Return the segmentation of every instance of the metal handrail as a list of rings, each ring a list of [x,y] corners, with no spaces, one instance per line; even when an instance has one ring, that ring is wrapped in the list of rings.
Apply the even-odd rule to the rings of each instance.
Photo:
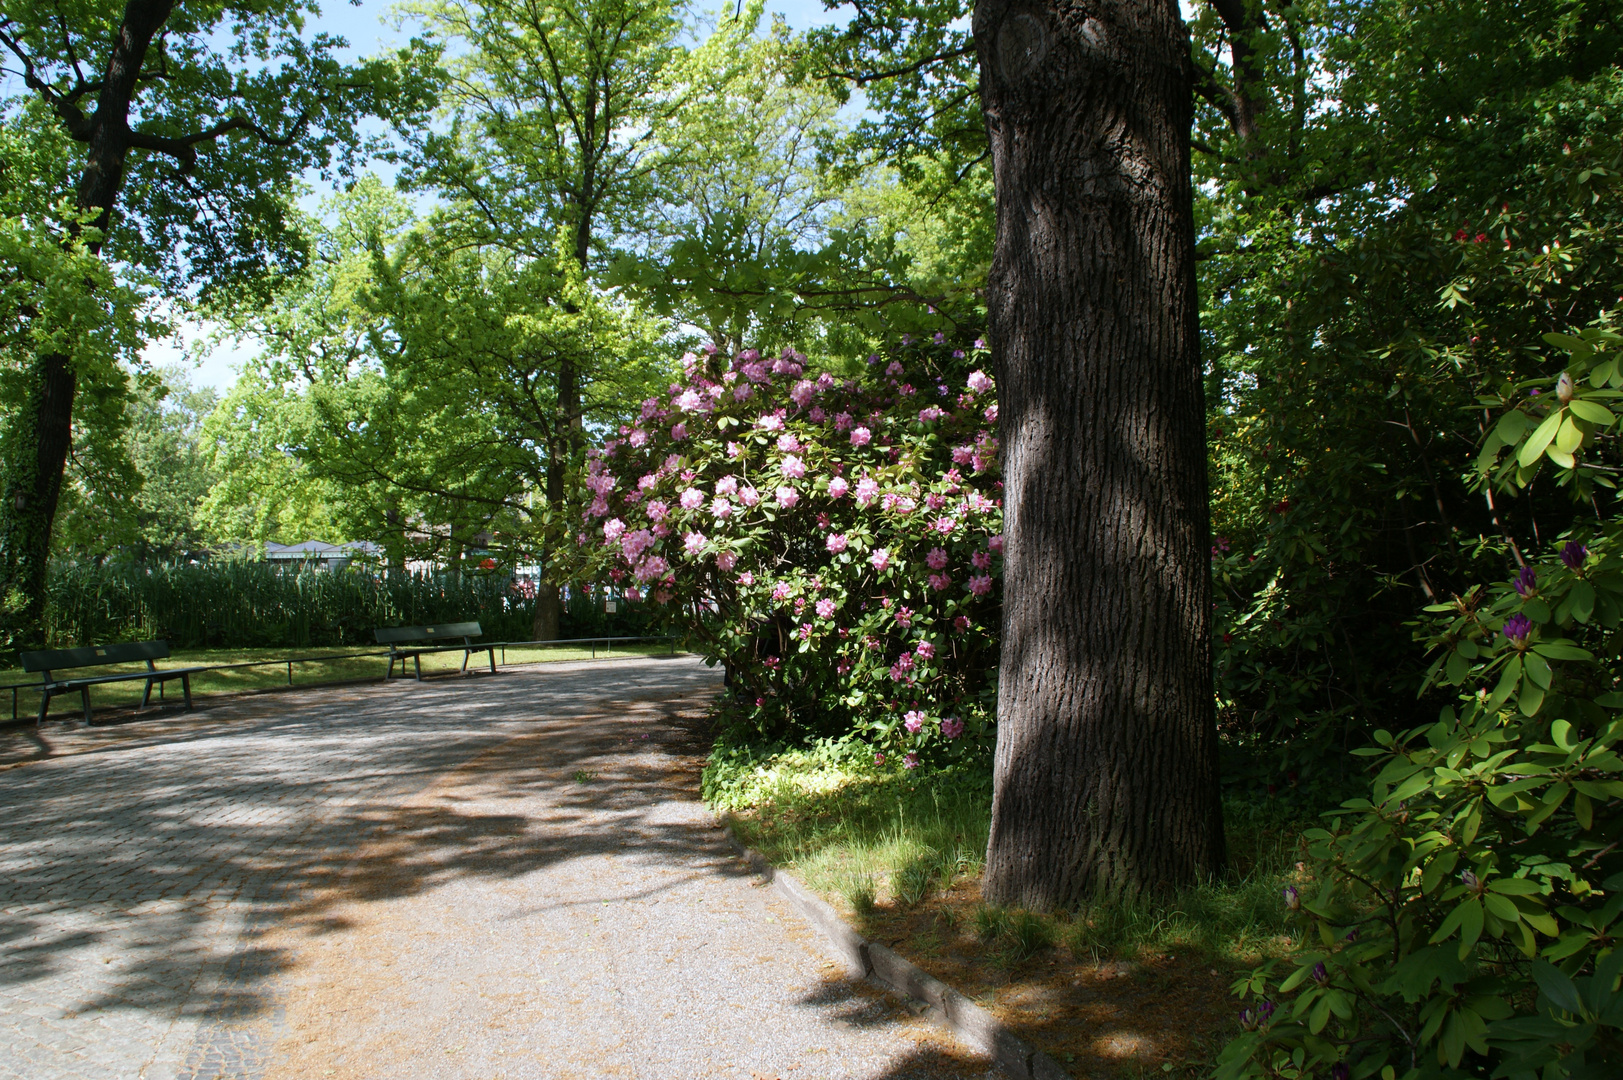
[[[677,635],[649,635],[645,636],[615,636],[537,641],[478,642],[472,647],[478,650],[496,649],[501,651],[500,665],[506,666],[506,649],[510,647],[549,647],[587,644],[591,645],[591,658],[595,659],[598,643],[605,644],[605,653],[612,652],[612,644],[645,641],[664,641],[670,643],[672,656],[676,653]],[[196,673],[286,664],[288,685],[293,686],[293,664],[359,658],[391,656],[388,651],[364,651],[326,654],[318,656],[286,657],[222,664],[188,666],[187,670]],[[45,685],[42,677],[41,681],[6,684],[0,684],[0,691],[10,690],[12,697],[12,721],[18,720],[19,694],[22,689],[39,689]],[[452,651],[466,647],[456,644],[437,651]]]

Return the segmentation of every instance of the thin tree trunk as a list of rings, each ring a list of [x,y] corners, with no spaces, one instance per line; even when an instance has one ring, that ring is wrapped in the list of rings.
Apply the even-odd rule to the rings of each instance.
[[[1209,509],[1195,281],[1189,143],[1192,109],[1187,37],[1174,0],[1023,3],[983,0],[975,8],[974,31],[995,176],[997,239],[989,291],[990,329],[999,384],[1005,491],[1006,556],[994,800],[984,891],[989,902],[1047,909],[1073,907],[1091,897],[1125,897],[1168,890],[1218,871],[1224,863],[1210,652]]]

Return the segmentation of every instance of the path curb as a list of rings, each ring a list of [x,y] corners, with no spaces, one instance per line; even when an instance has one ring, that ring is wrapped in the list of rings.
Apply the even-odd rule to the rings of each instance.
[[[774,886],[793,908],[828,937],[852,978],[867,978],[923,1006],[924,1015],[965,1042],[990,1055],[1005,1074],[1017,1080],[1069,1080],[1069,1075],[1054,1060],[1016,1035],[989,1012],[885,946],[866,940],[844,921],[831,906],[813,894],[793,876],[773,866],[763,855],[743,844],[731,826],[724,826],[727,838],[757,875]]]

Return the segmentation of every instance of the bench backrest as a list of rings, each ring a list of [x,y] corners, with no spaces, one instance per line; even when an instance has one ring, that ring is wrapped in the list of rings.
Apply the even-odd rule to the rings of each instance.
[[[374,630],[377,643],[391,644],[401,642],[421,641],[463,637],[477,637],[482,635],[482,629],[477,621],[470,622],[442,623],[429,626],[382,628]]]
[[[166,640],[148,641],[69,649],[26,651],[19,654],[23,670],[31,672],[78,668],[141,661],[150,661],[167,658],[171,655]]]

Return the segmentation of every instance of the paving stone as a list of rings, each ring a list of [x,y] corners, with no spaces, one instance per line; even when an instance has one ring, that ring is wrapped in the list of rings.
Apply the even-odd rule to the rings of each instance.
[[[401,1012],[324,1048],[324,1062],[348,1076],[638,1076],[674,1080],[690,1075],[777,1075],[803,1047],[831,1048],[796,1076],[888,1078],[971,1075],[949,1063],[938,1068],[918,1058],[917,1036],[886,1027],[896,1010],[883,1002],[831,991],[816,979],[810,935],[785,939],[785,908],[767,925],[760,905],[772,902],[727,867],[724,842],[696,840],[693,799],[651,805],[633,754],[603,753],[599,785],[573,784],[570,764],[533,752],[500,775],[507,788],[457,803],[423,795],[487,761],[505,761],[557,727],[645,702],[711,693],[719,676],[690,658],[542,665],[490,676],[315,690],[247,698],[107,728],[49,722],[42,732],[0,744],[0,856],[0,1079],[258,1080],[285,1066],[300,978],[317,969],[326,942],[380,950],[379,970],[400,972]],[[345,929],[326,897],[337,892],[367,911],[399,909],[428,920],[412,938],[385,945]],[[429,1025],[479,1033],[391,1072],[359,1052],[364,1038],[420,1039]],[[653,763],[668,732],[638,748]]]

